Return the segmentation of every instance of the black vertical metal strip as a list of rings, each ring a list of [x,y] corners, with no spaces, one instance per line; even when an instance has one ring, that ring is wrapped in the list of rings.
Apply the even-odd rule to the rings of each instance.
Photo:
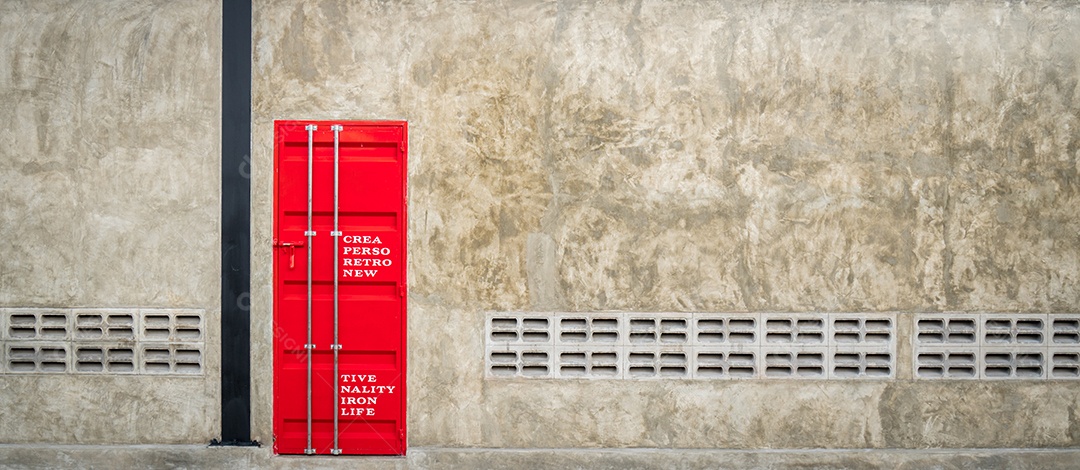
[[[221,438],[220,445],[259,445],[250,440],[251,403],[250,396],[250,227],[251,74],[252,6],[250,0],[224,0],[222,10],[221,171]]]

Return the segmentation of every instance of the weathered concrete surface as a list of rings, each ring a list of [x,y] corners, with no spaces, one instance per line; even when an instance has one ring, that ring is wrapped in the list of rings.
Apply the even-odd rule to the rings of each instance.
[[[323,2],[272,2],[257,8],[256,113],[263,121],[282,116],[411,118],[414,293],[502,309],[531,307],[527,262],[529,234],[545,234],[554,239],[559,307],[571,309],[778,310],[842,309],[855,310],[1067,310],[1077,308],[1075,218],[1068,210],[1076,200],[1077,109],[1074,100],[1078,14],[1071,5],[754,3],[577,5],[557,2],[354,4]]]
[[[891,382],[528,382],[483,380],[483,313],[490,310],[781,311],[933,311],[1074,312],[1080,309],[1080,102],[1080,8],[1073,2],[994,3],[978,2],[378,2],[281,0],[255,3],[253,179],[253,438],[271,443],[272,119],[406,119],[410,121],[410,439],[412,446],[517,447],[1080,447],[1077,382],[930,383],[903,379]],[[0,307],[197,307],[207,309],[208,351],[218,342],[218,188],[220,4],[132,0],[105,2],[2,2],[0,10],[0,240]],[[217,359],[209,357],[204,379],[0,376],[0,440],[7,442],[205,442],[218,430]],[[539,451],[523,456],[574,468],[611,455],[617,466],[698,466],[691,452],[638,462],[632,453]],[[970,451],[946,462],[955,466],[1053,466],[1064,452],[999,454]],[[413,452],[421,467],[521,465],[514,453],[426,453]],[[849,451],[821,466],[871,466]],[[925,466],[917,457],[897,457],[886,466]],[[79,465],[65,450],[52,463]],[[772,460],[736,460],[748,466],[773,466]]]
[[[0,1],[0,241],[0,307],[195,307],[207,310],[207,367],[202,378],[0,376],[0,442],[141,443],[205,442],[218,432],[219,188],[220,5],[215,2],[134,1],[70,2]]]
[[[265,441],[270,434],[272,119],[407,119],[410,123],[410,442],[418,446],[623,447],[879,447],[1078,446],[1077,383],[777,382],[526,382],[482,380],[482,315],[487,310],[780,311],[998,311],[1067,312],[1080,310],[1080,101],[1080,9],[1072,1],[1007,4],[980,2],[381,2],[261,1],[254,8],[253,293],[256,345],[256,431]],[[993,459],[955,465],[1004,465]]]
[[[489,381],[485,388],[483,415],[476,424],[482,430],[485,447],[542,447],[793,448],[1056,447],[1080,447],[1080,427],[1075,416],[1080,404],[1075,384],[1052,383],[994,384],[968,382],[924,383],[905,381],[866,383],[838,381],[823,382],[745,381],[711,382],[683,381]]]
[[[92,376],[84,374],[77,376],[0,376],[0,407],[3,411],[3,418],[0,422],[0,435],[5,443],[110,444],[154,443],[190,443],[207,441],[220,434],[218,421],[220,400],[214,377],[174,377]]]
[[[213,304],[217,284],[218,208],[219,76],[220,14],[213,3],[181,4],[154,1],[74,2],[8,2],[0,5],[0,39],[3,43],[0,64],[0,140],[4,141],[2,166],[3,208],[0,236],[8,242],[0,269],[0,304],[18,306],[161,306]]]
[[[640,449],[605,450],[569,449],[496,449],[412,448],[406,457],[340,457],[272,456],[268,448],[208,448],[200,446],[22,446],[0,445],[0,469],[75,468],[170,468],[178,470],[212,468],[248,469],[430,469],[497,468],[535,469],[748,469],[806,468],[825,469],[1008,469],[1073,469],[1080,458],[1080,451],[1073,449],[1033,449],[851,450],[816,451],[812,450],[769,450],[763,451]]]

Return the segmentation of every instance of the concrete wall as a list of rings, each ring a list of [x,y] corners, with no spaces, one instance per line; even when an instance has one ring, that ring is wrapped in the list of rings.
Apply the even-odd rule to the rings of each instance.
[[[204,312],[204,371],[195,377],[153,377],[134,374],[0,374],[0,441],[70,443],[172,443],[205,442],[220,432],[218,363],[219,247],[220,6],[213,2],[116,1],[70,2],[0,1],[0,241],[0,308],[110,308],[102,313],[131,314],[136,308],[187,309]],[[75,315],[73,310],[51,310],[59,315]],[[4,339],[6,348],[22,344]],[[68,324],[68,340],[76,327]]]
[[[1080,136],[1080,8],[1071,3],[897,2],[368,2],[326,1],[257,1],[254,8],[252,318],[255,440],[271,441],[273,119],[404,119],[410,121],[409,445],[481,447],[1080,447],[1080,381],[916,381],[907,370],[885,381],[608,381],[485,379],[483,318],[490,311],[897,312],[903,351],[915,312],[1080,312]],[[206,309],[208,353],[216,353],[220,9],[214,2],[148,2],[0,3],[0,87],[3,146],[0,238],[11,241],[0,260],[0,307],[185,307]],[[217,433],[217,357],[208,357],[203,378],[0,376],[1,440],[8,442],[203,442]]]
[[[486,311],[768,311],[899,312],[901,320],[924,311],[1076,312],[1080,308],[1079,103],[1080,9],[1064,2],[1021,5],[975,2],[345,2],[259,2],[254,13],[254,309],[268,314],[271,307],[271,124],[274,119],[407,119],[410,123],[410,444],[423,446],[594,447],[823,447],[1080,446],[1077,382],[918,382],[909,378],[877,382],[485,380],[483,324]],[[270,323],[266,314],[257,316],[257,428],[264,439],[270,432]]]

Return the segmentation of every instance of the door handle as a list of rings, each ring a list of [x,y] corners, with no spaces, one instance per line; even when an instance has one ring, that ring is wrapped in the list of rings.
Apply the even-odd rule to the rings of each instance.
[[[273,245],[276,248],[286,248],[290,259],[289,269],[293,269],[295,266],[295,248],[306,246],[303,241],[295,242],[281,242],[275,239]]]

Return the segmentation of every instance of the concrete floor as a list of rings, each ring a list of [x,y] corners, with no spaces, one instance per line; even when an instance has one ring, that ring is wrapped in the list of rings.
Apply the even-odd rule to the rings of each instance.
[[[187,445],[101,446],[55,445],[0,445],[0,469],[75,468],[85,469],[150,468],[186,469],[226,468],[232,470],[255,468],[262,469],[468,469],[491,468],[537,469],[541,468],[636,469],[746,469],[814,468],[819,469],[1080,469],[1080,449],[956,449],[804,450],[800,449],[760,450],[600,449],[548,449],[412,448],[406,457],[327,457],[273,456],[268,448],[214,447]]]

